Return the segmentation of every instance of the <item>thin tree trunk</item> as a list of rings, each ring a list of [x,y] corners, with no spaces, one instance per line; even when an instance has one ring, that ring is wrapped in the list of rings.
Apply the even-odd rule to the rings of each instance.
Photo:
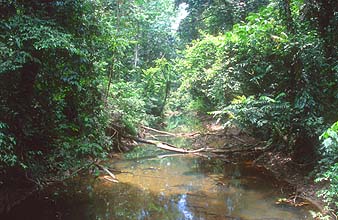
[[[115,61],[113,57],[112,61],[112,65],[111,68],[109,72],[109,79],[107,88],[106,93],[106,103],[108,103],[108,99],[110,88],[112,81],[114,73],[114,63]]]
[[[110,68],[108,84],[106,94],[106,103],[108,103],[107,101],[109,94],[111,84],[114,77],[115,58],[115,47],[112,52],[113,53],[111,69]],[[120,29],[120,6],[121,2],[119,0],[117,3],[116,17],[117,21],[117,36],[119,35]]]
[[[139,57],[138,59],[139,45],[137,44],[135,45],[134,54],[134,68],[136,68],[138,64],[138,61]]]
[[[165,96],[163,100],[163,102],[161,106],[160,113],[162,116],[164,109],[164,108],[166,104],[167,98],[169,94],[170,81],[169,83],[167,80],[166,87]]]

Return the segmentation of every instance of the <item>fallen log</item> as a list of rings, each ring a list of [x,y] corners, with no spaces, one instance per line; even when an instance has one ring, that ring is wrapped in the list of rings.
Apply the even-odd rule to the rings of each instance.
[[[246,148],[230,149],[224,149],[210,148],[206,148],[207,152],[215,153],[216,154],[235,153],[245,152],[260,151],[264,151],[265,149],[266,148],[258,147],[254,147],[250,148]]]
[[[263,151],[267,149],[263,147],[256,147],[257,145],[258,144],[252,145],[253,146],[248,148],[226,149],[213,148],[205,147],[194,150],[185,149],[183,148],[179,148],[171,144],[164,142],[156,140],[150,140],[134,137],[128,137],[131,138],[136,142],[143,143],[153,145],[157,147],[158,148],[169,151],[174,152],[186,154],[193,153],[207,153],[222,154],[231,153],[229,154],[235,153],[246,152],[259,151]]]
[[[144,126],[140,126],[143,128],[147,130],[148,130],[161,134],[172,136],[177,136],[177,134],[172,133],[164,131],[161,131],[150,127]],[[178,135],[180,135],[179,133]]]
[[[133,140],[135,140],[137,142],[154,145],[155,146],[158,148],[165,150],[172,151],[172,152],[185,153],[192,153],[205,152],[206,150],[206,148],[202,148],[195,150],[190,150],[182,148],[179,148],[175,146],[165,142],[158,141],[152,140],[148,140],[134,137]]]
[[[155,136],[160,136],[164,137],[168,136],[183,137],[190,137],[201,134],[200,132],[188,133],[173,133],[159,130],[149,127],[142,125],[144,126],[140,126],[143,128],[147,130],[152,131],[161,135],[152,135]]]
[[[157,156],[157,158],[162,159],[169,157],[183,156],[181,155],[184,155],[180,153],[178,154],[171,154],[173,153],[169,154],[161,155]]]

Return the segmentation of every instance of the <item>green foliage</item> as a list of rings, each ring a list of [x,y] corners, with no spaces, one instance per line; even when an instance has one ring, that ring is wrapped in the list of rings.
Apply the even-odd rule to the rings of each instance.
[[[183,53],[184,57],[178,61],[177,67],[185,78],[182,91],[189,91],[193,100],[202,100],[203,106],[208,106],[209,110],[219,109],[223,114],[230,111],[234,117],[232,121],[238,123],[264,139],[269,139],[274,143],[280,143],[288,149],[295,153],[306,146],[313,146],[317,144],[317,136],[321,133],[325,120],[331,120],[336,117],[336,111],[333,106],[337,105],[336,87],[337,77],[335,67],[325,55],[324,41],[308,22],[300,21],[302,4],[296,2],[292,6],[293,26],[297,30],[290,32],[284,18],[283,13],[278,4],[272,3],[265,7],[260,9],[259,13],[250,13],[247,17],[245,23],[234,24],[232,30],[216,37],[208,35],[202,35],[202,39],[194,41]],[[238,96],[248,96],[241,103],[231,104],[231,100]]]
[[[149,114],[156,116],[161,116],[163,113],[164,107],[166,103],[170,90],[171,84],[172,79],[173,81],[173,73],[171,69],[171,65],[166,58],[161,58],[154,61],[156,65],[147,69],[143,71],[142,77],[142,81],[144,90],[144,97],[147,101],[147,105],[146,108]]]
[[[138,59],[135,65],[140,65],[140,67],[144,67],[145,70],[150,66],[155,65],[157,59],[165,58],[168,60],[175,57],[176,51],[175,52],[176,41],[173,33],[171,29],[171,25],[175,16],[174,3],[173,5],[174,0],[159,0],[157,1],[146,1],[138,6],[136,11],[139,12],[136,16],[137,33],[136,38],[139,44],[135,45],[139,47],[134,48],[134,59]],[[136,57],[136,49],[137,49],[139,55],[140,56]]]
[[[322,143],[319,151],[322,158],[319,162],[319,171],[318,178],[315,180],[318,182],[324,182],[328,183],[328,187],[325,189],[319,192],[319,195],[324,198],[324,201],[331,205],[332,210],[338,210],[338,150],[338,122],[336,122],[321,135],[320,139]]]
[[[0,168],[6,170],[23,171],[32,178],[48,174],[53,175],[80,164],[86,159],[103,157],[117,146],[123,133],[136,135],[138,123],[152,123],[163,115],[167,104],[174,115],[180,115],[176,111],[200,110],[204,112],[211,111],[237,124],[263,139],[276,144],[302,158],[313,153],[311,146],[317,146],[317,137],[325,125],[337,119],[338,90],[337,40],[333,1],[323,4],[319,2],[287,1],[219,1],[187,0],[189,14],[180,27],[179,34],[183,41],[179,48],[189,43],[175,61],[177,42],[170,23],[175,15],[173,0],[147,1],[124,1],[88,0],[62,1],[11,1],[0,5],[0,78]],[[333,187],[321,193],[328,202],[334,202],[336,192],[337,152],[337,132],[335,126],[322,135],[323,144],[319,151],[323,157],[321,161],[323,170],[319,180],[329,180]],[[175,4],[184,2],[179,0]]]
[[[323,143],[321,149],[317,138],[328,124],[337,119],[338,91],[337,53],[337,20],[335,14],[335,3],[331,1],[285,1],[273,0],[256,5],[247,12],[245,4],[241,10],[235,11],[243,1],[200,1],[190,0],[188,9],[190,13],[180,28],[180,33],[183,41],[191,44],[182,52],[182,57],[178,59],[174,68],[176,72],[183,75],[183,81],[173,98],[177,101],[182,93],[181,105],[174,103],[178,110],[190,105],[203,111],[208,110],[224,119],[227,123],[234,123],[259,138],[269,141],[270,146],[287,152],[300,162],[313,162],[317,157],[317,151],[324,157],[321,161],[323,170],[320,179],[332,181],[331,188],[321,193],[328,202],[335,203],[337,191],[337,157],[335,137],[336,133],[332,131],[321,136]],[[230,10],[226,17],[221,13]],[[228,9],[223,8],[227,3]],[[176,1],[177,5],[183,1]]]
[[[15,139],[12,135],[8,134],[8,126],[4,123],[0,122],[0,168],[2,169],[7,166],[10,167],[15,166],[18,161],[16,154],[15,156],[14,148],[16,143]]]
[[[43,61],[40,60],[31,53],[34,51],[41,51],[63,49],[67,50],[72,53],[76,53],[74,46],[70,43],[71,39],[70,35],[58,30],[55,23],[24,15],[17,15],[10,18],[6,21],[2,21],[0,24],[0,32],[1,30],[0,41],[1,54],[0,74],[17,70],[23,67],[25,63],[34,62],[40,63]]]
[[[228,123],[235,123],[253,134],[264,139],[269,138],[271,142],[276,141],[285,140],[287,135],[290,130],[290,125],[287,123],[289,115],[290,109],[291,111],[290,103],[284,101],[285,94],[281,94],[275,98],[271,98],[267,96],[260,96],[258,99],[252,96],[248,97],[240,96],[236,98],[232,101],[232,104],[224,108],[222,112],[214,112],[222,114],[226,113],[229,116],[230,120]]]
[[[188,92],[193,99],[192,106],[198,110],[210,111],[216,106],[224,103],[228,99],[232,99],[238,89],[238,84],[229,77],[229,75],[220,73],[221,70],[224,64],[223,61],[224,49],[226,45],[226,38],[222,36],[215,37],[210,35],[204,35],[203,40],[197,40],[192,42],[193,44],[184,51],[184,57],[177,62],[175,71],[179,74],[183,74],[183,82],[181,86],[182,92]],[[231,90],[234,92],[226,94],[227,90]]]
[[[12,166],[13,176],[23,170],[31,178],[51,176],[77,166],[89,158],[101,158],[114,149],[121,140],[120,133],[136,134],[138,123],[154,120],[152,106],[163,111],[169,88],[170,73],[166,59],[175,56],[173,35],[170,22],[175,14],[173,2],[169,0],[157,1],[124,1],[120,2],[101,0],[94,1],[86,0],[70,1],[10,1],[0,5],[1,14],[0,29],[0,151],[0,166],[5,170],[0,174],[12,175],[6,172]],[[146,74],[148,70],[154,74]],[[158,99],[154,103],[151,98]],[[112,133],[111,129],[119,130]]]
[[[74,37],[54,21],[49,21],[41,17],[31,15],[28,11],[25,15],[22,9],[22,13],[18,13],[1,22],[1,45],[2,49],[1,60],[1,107],[1,120],[7,123],[8,137],[4,142],[8,147],[12,146],[13,157],[17,158],[16,165],[26,169],[39,170],[37,166],[51,166],[48,162],[48,155],[53,155],[52,152],[62,150],[58,144],[58,139],[70,139],[74,141],[72,146],[76,146],[76,136],[89,134],[89,128],[82,121],[83,117],[90,118],[94,107],[89,110],[88,106],[92,105],[95,97],[89,93],[95,90],[95,85],[92,81],[93,76],[84,72],[92,70],[88,58],[87,51],[80,46]],[[14,145],[12,135],[16,141]],[[35,175],[40,175],[36,171]]]
[[[176,0],[176,6],[183,2],[189,5],[187,9],[189,13],[187,17],[182,22],[179,28],[179,35],[184,43],[189,43],[193,40],[203,37],[200,31],[201,30],[208,34],[215,35],[231,30],[231,29],[234,24],[242,22],[249,13],[252,12],[258,11],[259,8],[268,4],[269,0],[260,0],[238,1],[239,0],[231,1],[226,1],[216,0],[212,1],[206,0]]]
[[[145,101],[143,96],[142,98],[142,88],[139,88],[136,83],[129,82],[125,82],[117,82],[113,84],[110,96],[109,103],[107,110],[109,111],[110,119],[110,124],[121,124],[125,127],[126,131],[132,134],[136,134],[136,128],[138,124],[144,121],[146,117],[145,106]]]

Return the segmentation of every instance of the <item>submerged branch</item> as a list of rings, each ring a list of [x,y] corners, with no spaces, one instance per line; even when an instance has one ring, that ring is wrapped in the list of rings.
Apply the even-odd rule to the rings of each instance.
[[[111,178],[106,178],[105,176],[105,179],[112,182],[117,183],[119,182],[115,175],[111,172],[110,173],[109,169],[97,163],[94,164],[100,169],[106,172]]]

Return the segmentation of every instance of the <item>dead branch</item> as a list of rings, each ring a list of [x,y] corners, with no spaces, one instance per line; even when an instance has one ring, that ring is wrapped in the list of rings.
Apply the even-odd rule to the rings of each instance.
[[[209,152],[217,154],[223,154],[230,153],[228,154],[235,153],[245,152],[258,151],[263,151],[266,149],[259,147],[254,147],[250,148],[246,148],[232,149],[224,149],[210,148],[206,148],[207,152]]]
[[[299,198],[305,201],[306,203],[306,201],[312,205],[318,210],[322,213],[325,213],[324,207],[316,201],[310,198],[311,197],[303,196],[299,196],[298,194],[298,198]]]
[[[196,150],[190,150],[182,148],[179,148],[175,146],[165,142],[157,141],[153,140],[149,140],[133,137],[134,140],[141,143],[150,144],[156,146],[156,147],[161,149],[170,151],[174,152],[183,153],[195,153],[202,152],[206,150],[205,148],[201,148]]]
[[[92,162],[88,163],[74,171],[70,174],[69,175],[67,178],[69,177],[73,177],[74,176],[81,171],[85,169],[87,169],[91,167],[95,162],[94,161],[90,161]],[[63,182],[66,178],[62,180]]]
[[[174,152],[186,154],[192,153],[193,154],[206,152],[205,153],[223,154],[227,154],[243,152],[262,151],[266,150],[264,149],[266,148],[259,147],[255,147],[258,145],[256,144],[255,144],[250,147],[233,149],[228,149],[211,148],[207,147],[201,148],[195,150],[191,150],[177,147],[168,143],[155,140],[150,140],[134,137],[130,137],[129,135],[129,139],[130,138],[137,142],[142,143],[153,145],[161,149]]]
[[[103,180],[104,179],[111,182],[117,183],[118,181],[109,176],[103,176]]]
[[[159,130],[149,127],[142,125],[141,127],[147,130],[152,131],[161,135],[153,135],[156,136],[162,136],[166,137],[167,136],[184,137],[193,137],[197,135],[211,135],[220,136],[224,136],[224,134],[222,133],[214,132],[200,133],[202,132],[185,133],[173,133]],[[239,138],[240,140],[238,141],[241,141],[246,142]],[[236,140],[239,137],[235,137]]]
[[[112,182],[116,182],[115,183],[119,182],[115,175],[111,172],[110,173],[109,169],[97,163],[94,164],[100,169],[106,172],[111,178],[112,179],[108,178],[104,178]]]
[[[157,158],[162,159],[169,157],[183,156],[181,155],[184,155],[180,153],[178,154],[169,154],[161,155],[157,156]]]
[[[177,136],[177,134],[172,133],[164,131],[161,131],[150,127],[144,126],[140,126],[143,128],[147,130],[148,130],[161,134],[172,136]]]
[[[199,135],[201,135],[201,132],[195,132],[191,133],[184,134],[182,135],[181,133],[181,136],[188,137],[193,137]]]
[[[247,142],[237,136],[233,135],[231,135],[231,137],[241,142],[241,143],[245,143]]]

